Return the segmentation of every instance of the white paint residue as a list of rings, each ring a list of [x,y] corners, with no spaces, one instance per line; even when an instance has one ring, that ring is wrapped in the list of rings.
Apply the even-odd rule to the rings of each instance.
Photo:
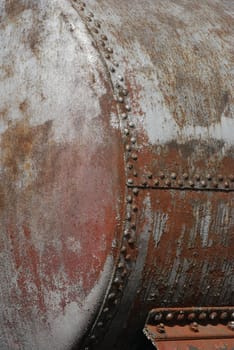
[[[50,324],[52,331],[52,338],[48,339],[47,349],[52,348],[58,350],[69,350],[74,342],[75,338],[77,340],[82,336],[86,329],[86,328],[100,304],[101,301],[106,290],[113,266],[113,262],[112,257],[108,257],[103,270],[100,275],[100,278],[88,296],[83,300],[78,303],[74,301],[67,305],[63,313],[54,319],[53,314],[49,315]]]
[[[204,209],[204,213],[200,221],[200,234],[202,241],[202,247],[207,247],[209,242],[209,236],[210,226],[212,219],[211,209],[212,207],[210,202],[207,202],[207,203]]]
[[[135,122],[143,125],[143,126],[151,144],[163,144],[176,139],[179,145],[187,141],[196,140],[206,141],[211,138],[224,141],[229,145],[233,145],[233,141],[234,117],[226,117],[224,113],[221,116],[221,120],[206,127],[206,126],[193,125],[185,124],[182,128],[177,124],[165,102],[164,97],[160,89],[156,70],[154,65],[151,61],[150,57],[144,51],[144,62],[142,62],[142,49],[137,41],[132,43],[132,49],[134,53],[134,57],[132,57],[133,65],[136,69],[138,73],[134,78],[136,83],[140,87],[138,99],[139,106],[142,116]],[[147,76],[147,81],[146,83],[145,76]]]
[[[34,30],[35,22],[35,13],[31,10],[24,11],[14,22],[9,21],[5,29],[0,31],[0,39],[1,43],[0,60],[3,64],[0,69],[0,89],[1,93],[0,112],[7,111],[6,122],[0,121],[0,132],[5,132],[9,121],[18,121],[29,117],[31,125],[40,125],[49,120],[53,121],[53,137],[56,142],[74,141],[81,127],[81,117],[86,120],[87,130],[83,129],[83,133],[90,134],[90,126],[94,131],[93,138],[100,138],[103,134],[98,121],[101,110],[99,99],[107,91],[99,76],[99,72],[104,70],[99,57],[91,42],[90,38],[82,21],[74,21],[76,29],[71,33],[68,23],[64,20],[64,16],[69,17],[69,21],[77,18],[77,14],[66,1],[54,2],[50,10],[45,1],[41,1],[37,13],[39,20],[44,10],[48,12],[43,21],[43,29],[37,33],[39,42],[36,53],[31,50],[30,45],[25,39]],[[24,102],[26,107],[24,112],[18,107]],[[11,77],[5,74],[6,69],[11,70]]]
[[[155,224],[153,236],[155,241],[157,247],[160,241],[162,236],[166,229],[166,225],[168,220],[168,214],[164,213],[157,212],[154,220]]]

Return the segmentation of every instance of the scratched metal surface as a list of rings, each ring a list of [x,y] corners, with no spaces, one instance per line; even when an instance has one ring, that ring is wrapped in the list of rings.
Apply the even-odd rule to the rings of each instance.
[[[123,253],[132,256],[131,273],[109,330],[100,344],[99,349],[116,348],[137,348],[137,340],[133,338],[135,330],[143,327],[144,319],[150,308],[155,306],[230,305],[234,304],[233,258],[232,253],[234,246],[234,209],[233,205],[234,175],[234,144],[233,131],[234,127],[233,104],[233,22],[234,5],[232,1],[150,1],[127,1],[101,0],[97,2],[88,0],[83,3],[77,0],[79,7],[110,71],[112,82],[121,97],[121,87],[129,90],[124,102],[119,98],[121,124],[125,149],[127,184],[132,199],[126,216],[131,223],[129,232],[136,240],[135,247],[123,246]],[[95,19],[101,22],[100,34],[94,31]],[[94,327],[90,333],[98,338],[98,330]],[[107,42],[103,43],[102,33],[107,36]],[[114,52],[110,56],[105,52]]]
[[[115,119],[116,112],[112,96],[112,89],[105,69],[98,53],[93,47],[87,29],[68,1],[6,1],[0,0],[0,196],[0,348],[4,350],[69,349],[74,342],[81,337],[101,304],[111,275],[116,254],[117,240],[121,223],[123,181],[124,181],[120,136]]]

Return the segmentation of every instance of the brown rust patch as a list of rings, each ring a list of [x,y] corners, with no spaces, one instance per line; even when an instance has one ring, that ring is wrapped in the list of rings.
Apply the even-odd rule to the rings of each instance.
[[[13,181],[17,179],[21,171],[23,171],[25,162],[33,158],[36,154],[40,153],[40,150],[48,140],[50,129],[51,131],[52,122],[48,121],[42,125],[36,126],[30,126],[30,125],[27,119],[25,119],[15,123],[14,125],[9,126],[7,130],[3,134],[1,140],[1,161],[5,171],[5,175],[8,179],[8,181]],[[27,105],[25,101],[20,105],[20,109],[25,112],[27,109]]]
[[[11,19],[17,16],[24,11],[29,9],[36,8],[36,2],[34,2],[27,0],[5,0],[5,9],[6,13]]]

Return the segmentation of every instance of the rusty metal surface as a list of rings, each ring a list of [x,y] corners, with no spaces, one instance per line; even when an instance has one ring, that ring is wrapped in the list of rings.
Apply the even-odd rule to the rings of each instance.
[[[153,344],[155,345],[157,350],[232,350],[234,349],[233,344],[233,340],[231,339],[225,339],[223,340],[217,339],[215,340],[204,341],[202,340],[194,340],[191,342],[187,341],[165,342],[161,342],[158,344]]]
[[[122,149],[112,89],[107,72],[83,22],[68,1],[0,1],[0,148],[0,306],[0,346],[1,350],[32,349],[67,349],[82,336],[103,301],[117,254],[122,223],[124,180]]]
[[[147,313],[153,306],[233,305],[234,292],[233,273],[234,226],[233,199],[234,182],[233,137],[234,124],[233,111],[233,73],[231,66],[233,51],[233,2],[229,0],[221,1],[145,0],[55,1],[22,1],[0,2],[1,16],[1,110],[1,229],[2,261],[1,278],[7,281],[1,288],[4,326],[3,348],[29,348],[33,342],[35,349],[47,348],[52,335],[54,347],[62,350],[76,338],[80,339],[86,329],[91,325],[84,342],[77,348],[124,349],[136,349],[135,332],[143,327]],[[8,337],[12,328],[18,331]],[[120,140],[119,124],[122,135]]]
[[[151,310],[149,314],[144,328],[144,332],[147,338],[154,344],[157,349],[161,350],[174,349],[181,350],[198,349],[203,350],[210,349],[214,350],[221,349],[233,349],[234,345],[234,308],[226,307],[203,307],[194,308],[164,308]]]
[[[233,265],[232,252],[234,247],[233,194],[234,167],[233,148],[233,74],[231,66],[233,54],[233,1],[203,1],[195,2],[175,1],[123,1],[117,2],[113,0],[95,2],[87,0],[72,2],[83,17],[110,73],[118,105],[125,152],[128,193],[126,199],[127,203],[125,237],[121,251],[122,256],[124,276],[128,275],[127,284],[117,267],[113,280],[112,289],[116,304],[106,316],[104,311],[109,310],[108,298],[90,333],[90,345],[101,339],[100,349],[115,348],[128,348],[124,341],[134,337],[132,329],[140,329],[149,310],[154,305],[166,306],[217,305],[233,305]],[[106,327],[111,325],[108,333]],[[101,329],[96,326],[102,324]]]

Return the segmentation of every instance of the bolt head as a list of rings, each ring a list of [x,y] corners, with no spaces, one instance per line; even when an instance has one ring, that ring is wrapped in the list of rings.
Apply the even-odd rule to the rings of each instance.
[[[188,320],[190,320],[190,321],[195,319],[196,316],[195,313],[190,313],[188,316]]]
[[[168,313],[166,316],[166,320],[169,321],[170,321],[174,318],[174,314],[172,313]]]
[[[228,328],[233,331],[234,331],[234,321],[230,321],[228,324]]]

